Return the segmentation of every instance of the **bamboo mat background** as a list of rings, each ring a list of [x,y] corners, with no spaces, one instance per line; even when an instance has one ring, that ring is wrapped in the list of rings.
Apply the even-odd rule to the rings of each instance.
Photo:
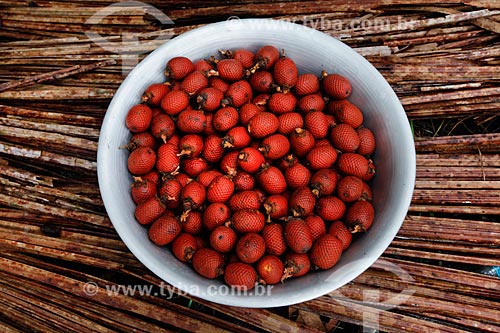
[[[220,2],[216,1],[148,1],[149,6],[131,8],[129,12],[110,15],[94,26],[84,24],[92,15],[114,1],[77,0],[0,1],[0,307],[0,332],[284,332],[344,332],[358,330],[349,324],[377,327],[383,332],[499,332],[500,279],[473,273],[482,266],[500,264],[500,118],[500,1],[448,0],[444,6],[421,0],[345,1]],[[405,222],[395,240],[376,264],[338,292],[290,307],[264,310],[227,307],[177,294],[171,299],[160,295],[107,296],[105,286],[131,284],[159,287],[162,282],[147,271],[124,246],[112,227],[100,199],[96,175],[96,156],[99,128],[111,97],[131,65],[171,37],[203,24],[232,17],[271,17],[306,24],[342,40],[374,63],[398,94],[414,129],[417,153],[417,180],[413,200]],[[152,15],[151,5],[165,12],[175,25],[160,25]],[[404,282],[388,270],[394,264],[410,274]],[[88,296],[84,288],[89,280],[101,287],[96,295]],[[106,42],[99,45],[85,35],[89,29],[103,36]],[[396,298],[402,290],[411,290],[413,295],[403,300]],[[367,298],[375,290],[377,298]],[[373,24],[382,19],[385,25]]]

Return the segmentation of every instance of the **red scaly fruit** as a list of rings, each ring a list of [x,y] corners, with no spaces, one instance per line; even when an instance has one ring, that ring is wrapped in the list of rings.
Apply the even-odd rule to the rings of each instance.
[[[150,105],[158,106],[164,95],[165,96],[170,90],[170,89],[166,84],[160,83],[154,83],[156,84],[152,84],[146,88],[141,98],[141,101]]]
[[[347,124],[338,124],[337,126],[333,127],[330,133],[330,140],[333,146],[337,149],[343,152],[354,152],[358,149],[360,142],[359,137],[354,128]]]
[[[270,165],[265,165],[260,172],[256,174],[256,179],[261,188],[268,194],[280,194],[286,190],[287,184],[285,178],[283,174],[277,167]]]
[[[228,205],[233,213],[234,212],[243,209],[258,209],[262,206],[262,201],[259,193],[254,190],[244,190],[246,191],[236,192],[229,200]]]
[[[163,140],[164,144],[171,137],[174,135],[176,127],[174,122],[170,116],[165,114],[159,114],[152,119],[151,126],[151,133],[155,138]]]
[[[331,128],[337,125],[337,124],[333,115],[326,114],[326,116],[329,126],[329,128]]]
[[[223,255],[213,249],[209,248],[200,248],[193,254],[192,259],[192,264],[195,271],[202,276],[210,279],[214,279],[223,274],[224,270],[225,261]]]
[[[235,186],[235,190],[240,191],[251,190],[254,188],[255,184],[255,177],[250,174],[246,172],[242,171],[237,171],[236,175],[233,178],[233,182]]]
[[[263,71],[258,71],[256,72],[251,76],[249,81],[252,88],[252,89],[258,93],[270,93],[274,85],[274,82],[272,74],[268,71],[267,71],[261,70]]]
[[[318,197],[332,194],[336,188],[338,180],[338,174],[334,170],[330,169],[320,169],[313,174],[310,181],[310,186],[314,195]]]
[[[214,178],[214,179],[207,188],[207,200],[212,203],[217,202],[222,203],[228,201],[231,196],[234,192],[234,184],[230,176],[226,175],[222,176],[218,176]]]
[[[224,94],[226,94],[225,93],[229,87],[230,84],[227,82],[218,77],[214,76],[211,76],[209,79],[209,87],[215,88],[216,89],[220,91]]]
[[[274,65],[279,58],[280,54],[279,50],[275,47],[271,45],[266,45],[259,48],[255,54],[256,65],[251,70],[259,69],[270,70]]]
[[[363,187],[362,191],[361,200],[365,200],[371,202],[373,198],[373,194],[370,186],[365,182],[363,182]]]
[[[126,126],[131,132],[136,133],[142,132],[146,131],[149,127],[151,123],[153,117],[153,113],[150,107],[146,105],[142,104],[138,104],[131,107],[127,114],[125,121]]]
[[[188,94],[181,90],[172,90],[165,95],[161,100],[161,104],[160,105],[166,114],[173,116],[178,114],[189,106],[189,98]]]
[[[347,202],[353,202],[359,200],[361,197],[363,189],[363,182],[360,178],[353,176],[349,176],[342,177],[338,183],[336,191],[338,196],[342,201]]]
[[[241,107],[239,111],[239,120],[240,124],[244,126],[248,125],[249,120],[258,113],[262,110],[256,105],[252,103],[247,103],[242,106]]]
[[[199,71],[206,72],[214,69],[214,66],[212,61],[210,60],[212,59],[200,59],[194,62],[194,71]]]
[[[285,240],[287,244],[289,249],[296,253],[307,253],[312,246],[313,242],[311,231],[306,223],[303,219],[299,218],[292,218],[286,222],[284,230]]]
[[[150,132],[142,132],[132,135],[132,136],[128,144],[120,147],[121,148],[125,148],[131,151],[139,147],[148,147],[152,149],[155,149],[156,145],[156,141],[154,137],[152,136]]]
[[[182,231],[188,233],[192,235],[198,235],[202,233],[203,229],[203,221],[202,212],[197,211],[185,210],[180,216],[179,220],[181,224]]]
[[[168,244],[172,242],[181,232],[181,226],[175,216],[168,214],[164,214],[154,221],[148,231],[148,236],[151,241],[155,244],[159,246],[163,246]]]
[[[315,139],[325,138],[328,134],[329,128],[330,130],[330,125],[327,116],[323,112],[313,111],[315,112],[310,112],[305,115],[304,120],[304,126],[307,130],[311,132],[311,133]]]
[[[289,188],[293,190],[299,188],[304,187],[308,185],[311,177],[311,173],[309,169],[300,163],[296,163],[289,167],[285,171],[285,178]]]
[[[304,220],[308,226],[311,232],[313,242],[314,242],[319,238],[326,233],[326,226],[324,221],[320,216],[312,214],[304,218]]]
[[[168,143],[162,144],[159,148],[157,152],[156,169],[161,173],[171,173],[178,170],[180,163],[180,158],[178,155],[179,151],[178,146]]]
[[[353,237],[351,232],[348,229],[345,224],[341,221],[334,221],[330,226],[328,229],[328,233],[335,236],[336,237],[341,241],[343,250],[345,251],[350,245]]]
[[[238,123],[239,119],[239,113],[235,108],[230,106],[225,107],[221,108],[215,112],[212,120],[214,128],[218,131],[225,132],[234,127]]]
[[[279,121],[277,117],[273,114],[269,112],[259,112],[248,121],[247,129],[251,137],[256,138],[263,138],[267,136],[276,132],[279,126]]]
[[[288,135],[292,133],[297,128],[303,128],[304,126],[304,120],[301,114],[294,112],[290,112],[280,115],[278,118],[279,121],[278,132],[284,135]]]
[[[172,177],[170,177],[162,182],[162,186],[158,189],[158,194],[161,200],[165,205],[169,209],[174,209],[178,207],[180,202],[180,195],[182,188],[182,186],[179,181]]]
[[[317,201],[316,208],[316,214],[318,215],[326,221],[333,221],[341,219],[344,215],[346,211],[346,206],[344,202],[335,196],[330,195],[328,196],[324,196],[320,197]]]
[[[201,172],[208,170],[209,167],[207,161],[202,157],[196,157],[194,158],[186,158],[180,161],[180,167],[184,172],[186,174],[192,178],[196,178]]]
[[[207,76],[206,72],[198,71],[193,71],[185,77],[182,81],[179,88],[190,96],[197,95],[204,88],[208,87],[209,82]]]
[[[276,195],[271,195],[264,201],[263,205],[265,210],[268,217],[267,222],[271,222],[271,219],[280,219],[288,216],[288,209],[289,211],[288,203],[288,199],[286,196],[279,194],[274,194]]]
[[[178,133],[174,133],[172,136],[165,141],[163,142],[166,143],[172,144],[174,145],[178,147],[179,147],[180,141],[180,137]]]
[[[244,74],[244,69],[243,65],[239,60],[233,59],[223,59],[218,61],[216,67],[220,78],[226,81],[230,82],[234,82],[239,80],[243,78]]]
[[[325,107],[325,102],[322,96],[318,93],[314,94],[306,95],[300,98],[297,103],[297,107],[300,112],[305,115],[308,113],[313,112],[323,112],[323,111]]]
[[[271,160],[275,160],[283,157],[289,152],[290,148],[290,143],[287,137],[282,134],[276,133],[268,136],[263,139],[258,149],[262,152],[265,157]]]
[[[142,203],[138,204],[135,209],[134,215],[139,224],[148,225],[165,213],[166,209],[164,205],[157,196],[153,196],[148,199]]]
[[[202,172],[197,176],[197,180],[202,183],[207,188],[214,178],[220,175],[224,175],[219,171],[214,169],[210,169]]]
[[[235,246],[237,241],[237,237],[236,233],[233,229],[229,227],[224,225],[220,225],[213,229],[209,237],[209,242],[211,247],[218,252],[223,253],[227,253],[231,251]]]
[[[292,214],[297,217],[300,216],[306,216],[312,213],[314,209],[316,202],[316,198],[308,187],[303,187],[297,189],[292,192],[289,202],[289,206]]]
[[[342,105],[334,114],[337,123],[343,123],[351,125],[353,128],[357,128],[362,124],[364,119],[363,114],[359,108],[355,105],[351,103],[347,102]]]
[[[176,173],[173,173],[174,178],[180,183],[182,187],[183,187],[192,180],[187,174],[180,172]]]
[[[238,108],[245,104],[250,102],[253,96],[252,93],[252,89],[249,83],[245,80],[240,80],[230,84],[230,85],[225,93],[225,98],[221,101],[222,106],[229,105]]]
[[[157,191],[156,184],[146,179],[139,178],[135,179],[132,185],[131,192],[132,198],[135,204],[139,204],[145,201],[151,197],[155,196]]]
[[[313,94],[319,91],[320,87],[320,85],[318,77],[311,73],[307,73],[299,75],[297,81],[295,85],[295,91],[296,95],[301,96],[310,95],[308,94]]]
[[[299,159],[294,155],[293,154],[289,154],[285,156],[278,161],[277,161],[276,165],[280,170],[284,171],[295,164],[299,163]]]
[[[269,111],[277,115],[280,115],[288,113],[293,112],[297,104],[297,98],[293,94],[289,93],[275,92],[277,93],[272,94],[267,104]]]
[[[164,112],[161,110],[162,109],[156,106],[152,106],[151,109],[152,109],[152,113],[153,117],[154,117]]]
[[[375,138],[373,132],[369,129],[365,127],[357,128],[356,132],[358,135],[360,143],[356,152],[357,153],[361,155],[365,155],[368,156],[372,154],[375,150],[376,145],[375,140]]]
[[[282,261],[276,256],[272,255],[266,255],[257,262],[256,267],[257,272],[259,276],[264,282],[267,285],[271,285],[279,283],[281,281],[281,277],[284,271],[284,265]]]
[[[373,205],[370,202],[361,200],[353,203],[347,210],[345,217],[345,222],[348,228],[351,233],[366,232],[371,226],[373,224],[375,213]]]
[[[213,87],[207,87],[202,89],[196,97],[196,101],[201,108],[202,109],[207,112],[211,112],[214,111],[220,107],[221,101],[224,96],[223,92]]]
[[[160,175],[158,171],[157,170],[153,170],[151,171],[145,175],[144,175],[140,177],[144,180],[146,180],[151,182],[157,186],[160,184]]]
[[[329,115],[333,115],[333,116],[338,112],[344,108],[349,107],[349,105],[355,105],[351,103],[346,99],[342,99],[340,100],[330,100],[326,105],[325,109],[325,113]]]
[[[286,251],[287,247],[286,242],[284,237],[284,233],[282,225],[277,223],[271,223],[265,225],[261,233],[265,241],[266,247],[266,253],[272,255],[281,256]]]
[[[198,249],[205,248],[209,247],[209,240],[205,237],[198,235],[196,237],[195,235],[196,242],[197,240],[197,245]]]
[[[263,237],[256,233],[247,233],[241,236],[236,245],[236,253],[238,257],[241,261],[245,263],[250,264],[257,262],[265,253],[266,245]]]
[[[242,209],[234,212],[231,218],[231,225],[237,232],[242,233],[247,233],[252,232],[256,233],[260,232],[263,228],[265,224],[265,215],[258,210],[254,209]]]
[[[362,180],[366,182],[369,182],[374,176],[376,172],[376,168],[374,163],[372,159],[368,159],[368,172],[361,177]]]
[[[180,112],[177,118],[177,128],[181,131],[185,133],[202,133],[206,125],[206,117],[203,112],[196,110],[191,110],[187,109],[181,112]]]
[[[251,68],[254,65],[255,61],[255,54],[247,49],[241,48],[231,52],[231,57],[236,60],[240,61],[245,69]]]
[[[346,175],[352,175],[362,179],[369,171],[369,160],[363,156],[359,154],[353,153],[344,153],[339,156],[336,164],[340,172]]]
[[[129,172],[133,175],[139,176],[140,175],[144,175],[151,171],[154,167],[157,157],[157,156],[154,150],[148,147],[141,147],[136,149],[129,154],[127,163]]]
[[[303,254],[295,253],[291,252],[286,254],[285,259],[285,268],[283,276],[281,278],[282,282],[291,277],[298,277],[306,275],[310,271],[311,265],[310,260],[308,254]]]
[[[206,119],[206,123],[202,133],[206,136],[214,134],[218,133],[217,132],[213,126],[213,113],[206,113],[205,115]]]
[[[270,94],[266,93],[261,93],[253,98],[251,102],[257,106],[258,106],[261,111],[266,111],[267,109],[268,102],[271,96]]]
[[[183,205],[184,210],[196,209],[200,207],[205,202],[206,196],[206,189],[199,181],[193,180],[186,185],[182,189],[180,198]]]
[[[301,128],[297,128],[290,134],[290,142],[292,150],[298,157],[305,157],[309,151],[313,149],[315,145],[315,140],[313,135],[308,130]]]
[[[330,97],[336,99],[344,99],[350,96],[352,89],[351,85],[348,79],[338,74],[328,74],[325,72],[322,73],[323,78],[321,82],[322,87],[325,93]]]
[[[225,270],[224,279],[225,283],[231,287],[237,290],[243,291],[247,291],[253,289],[257,281],[257,274],[254,268],[250,265],[245,263],[239,262],[233,262],[228,264]]]
[[[185,134],[179,141],[179,156],[198,157],[201,153],[203,149],[203,137],[199,135],[195,134]]]
[[[259,150],[255,148],[250,147],[246,147],[241,150],[238,156],[238,164],[239,168],[248,173],[253,174],[260,170],[261,166],[265,163],[265,158]]]
[[[182,56],[177,56],[179,57],[174,57],[169,60],[166,65],[166,68],[164,73],[167,78],[173,80],[181,80],[194,70],[194,65],[191,60],[187,58]]]
[[[328,269],[332,267],[337,263],[340,258],[343,251],[343,245],[341,241],[336,237],[330,234],[325,234],[318,239],[314,244],[311,250],[310,257],[311,263],[321,269]]]
[[[181,233],[172,243],[172,251],[175,257],[179,260],[183,262],[190,261],[194,253],[198,248],[198,244],[196,239],[193,235],[186,233]]]
[[[236,171],[238,164],[238,158],[239,152],[237,151],[230,151],[225,154],[221,160],[219,165],[219,169],[226,174],[233,176],[233,183],[234,181],[234,176],[236,175]]]
[[[335,149],[330,145],[320,145],[313,148],[306,156],[306,160],[308,163],[310,169],[315,170],[323,169],[332,167],[337,159],[337,153]]]
[[[283,55],[283,56],[279,58],[276,62],[273,67],[273,77],[275,82],[281,87],[283,91],[289,91],[290,88],[294,87],[298,79],[298,70],[296,65],[294,61],[290,58]]]
[[[237,126],[230,129],[226,134],[223,139],[223,148],[229,148],[235,150],[239,150],[248,146],[251,142],[251,138],[246,128],[242,126]]]
[[[215,134],[213,134],[206,137],[204,143],[202,154],[203,158],[205,158],[208,162],[213,163],[220,161],[224,155],[225,151],[223,145],[224,143],[222,138]]]

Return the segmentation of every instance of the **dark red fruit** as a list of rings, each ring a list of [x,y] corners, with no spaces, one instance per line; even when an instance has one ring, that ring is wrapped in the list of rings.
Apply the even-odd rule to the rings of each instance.
[[[316,202],[316,198],[308,187],[303,187],[295,190],[291,195],[289,202],[289,206],[291,211],[294,216],[306,216],[312,213],[314,209]]]
[[[257,262],[265,253],[266,245],[263,237],[256,233],[247,233],[241,236],[236,245],[236,253],[238,257],[242,262],[250,264]]]
[[[245,104],[250,102],[252,99],[252,89],[249,83],[245,80],[241,80],[235,82],[230,85],[225,93],[225,97],[222,101],[223,106],[229,105],[233,106],[237,108]]]
[[[179,156],[187,156],[192,158],[200,155],[203,149],[203,139],[200,135],[194,134],[188,134],[181,137],[179,143],[179,151],[180,149]]]
[[[249,120],[247,127],[248,131],[253,138],[262,138],[267,136],[276,132],[279,126],[279,121],[277,117],[273,114],[269,112],[259,112]]]
[[[282,261],[276,256],[272,255],[266,255],[260,259],[256,265],[257,272],[259,276],[265,284],[270,285],[276,284],[280,282],[284,271],[284,265]]]
[[[178,114],[176,125],[177,123],[177,128],[181,131],[185,133],[202,133],[206,125],[206,117],[203,112],[196,110],[191,110],[187,109]]]
[[[203,224],[208,230],[212,230],[216,227],[224,224],[230,219],[231,213],[228,206],[223,203],[212,203],[207,206],[203,212]]]
[[[352,90],[351,84],[348,79],[338,74],[328,74],[324,73],[323,75],[322,86],[325,93],[330,97],[336,99],[343,99],[347,98],[351,94]]]
[[[135,133],[142,132],[146,131],[149,127],[151,123],[153,117],[153,113],[150,107],[146,105],[142,104],[138,104],[133,106],[128,112],[125,120],[126,126],[131,132]]]
[[[157,156],[154,150],[148,147],[141,147],[136,149],[129,154],[128,161],[128,169],[131,174],[136,175],[144,175],[152,170],[156,162]]]
[[[238,123],[239,119],[239,113],[235,108],[230,106],[225,107],[221,108],[217,111],[215,113],[213,117],[213,125],[216,130],[221,132],[225,132],[234,127]]]
[[[315,111],[316,112],[310,112],[305,115],[304,120],[304,126],[307,130],[311,132],[311,133],[315,139],[325,138],[328,134],[329,128],[330,130],[330,125],[327,116],[323,112],[319,112]]]
[[[190,261],[198,247],[197,239],[193,235],[186,233],[182,233],[172,242],[172,251],[175,257],[179,260],[185,262]]]
[[[268,71],[261,70],[263,71],[258,71],[253,74],[250,78],[250,82],[249,80],[251,86],[256,92],[261,93],[270,93],[274,84],[274,82],[272,74]]]
[[[197,71],[193,71],[185,77],[182,81],[180,85],[180,89],[185,92],[190,96],[199,94],[202,89],[208,86],[209,82],[207,76],[205,72]]]
[[[259,209],[262,203],[259,193],[253,190],[247,190],[245,191],[237,192],[229,199],[228,205],[233,212],[243,209]]]
[[[202,157],[197,157],[193,158],[186,158],[180,161],[180,167],[184,172],[186,174],[192,178],[196,178],[198,175],[204,171],[206,171],[209,167],[206,160]]]
[[[217,64],[217,69],[219,77],[226,81],[232,82],[240,80],[244,75],[244,69],[243,65],[239,60],[233,59],[221,59]]]
[[[342,201],[347,202],[352,202],[356,201],[361,198],[362,193],[363,189],[363,182],[360,178],[353,176],[346,176],[342,177],[338,183],[336,191],[338,196]]]
[[[233,182],[235,186],[235,190],[243,191],[246,190],[251,190],[254,188],[255,184],[255,178],[250,174],[246,172],[242,171],[237,171],[236,175],[233,178]]]
[[[224,257],[218,252],[210,248],[199,248],[194,254],[192,258],[192,265],[196,272],[204,277],[212,279],[216,278],[224,273]]]
[[[376,145],[375,140],[375,138],[373,132],[369,129],[365,127],[361,127],[363,128],[358,128],[356,131],[358,135],[359,139],[360,142],[357,150],[356,153],[363,155],[371,155],[375,150]]]
[[[280,115],[278,118],[279,122],[278,132],[282,134],[287,135],[291,134],[295,129],[304,127],[304,120],[301,114],[294,112],[291,112]]]
[[[324,110],[325,106],[325,102],[323,98],[320,94],[312,94],[301,97],[299,101],[298,99],[297,105],[297,107],[302,113],[303,114],[307,114],[311,112],[321,112]]]
[[[267,198],[263,204],[265,210],[268,217],[268,222],[271,222],[271,218],[274,219],[280,219],[288,216],[288,209],[289,211],[288,203],[288,199],[286,196],[279,194],[274,194],[276,195],[271,195]]]
[[[223,147],[232,149],[237,150],[247,147],[251,143],[251,138],[246,128],[242,126],[234,127],[227,132],[223,139]]]
[[[286,242],[288,246],[293,252],[298,253],[307,253],[313,244],[313,240],[311,232],[307,224],[303,219],[297,218],[291,218],[285,225],[284,233]]]
[[[284,237],[284,233],[282,225],[277,223],[272,223],[264,226],[262,233],[261,233],[265,241],[266,247],[266,253],[273,255],[280,256],[286,251],[287,247],[286,242]]]
[[[200,182],[193,180],[183,187],[180,198],[184,208],[186,210],[199,208],[205,201],[206,197],[206,190],[204,186]]]
[[[323,169],[332,167],[337,159],[337,153],[335,149],[330,145],[327,144],[323,145],[318,145],[308,152],[306,156],[306,160],[308,163],[310,169],[315,170]]]
[[[164,73],[167,78],[174,80],[181,80],[194,70],[194,65],[191,60],[185,57],[179,56],[170,59],[166,65],[165,73]]]
[[[282,282],[291,277],[298,277],[303,276],[309,272],[311,267],[310,259],[308,254],[291,253],[287,253],[285,257],[285,270],[281,280]]]
[[[165,114],[159,114],[152,119],[151,126],[151,133],[155,138],[163,140],[164,144],[170,137],[172,137],[175,131],[176,127],[174,122],[170,116]]]
[[[224,225],[221,225],[212,230],[209,238],[210,246],[218,252],[223,253],[227,253],[233,249],[237,241],[237,236],[234,230]]]
[[[294,87],[298,79],[298,70],[296,65],[294,61],[290,58],[283,56],[277,60],[273,67],[273,76],[275,83],[281,86],[284,91],[288,91],[290,88]]]
[[[150,240],[155,244],[159,246],[163,246],[168,244],[172,242],[181,232],[181,226],[175,216],[169,214],[165,214],[160,217],[154,221],[148,231],[148,235]]]
[[[338,179],[338,175],[334,170],[330,169],[320,169],[313,174],[311,178],[310,184],[313,194],[318,197],[324,195],[329,195],[333,193],[337,185]]]
[[[195,211],[187,210],[182,213],[179,220],[183,231],[184,232],[194,235],[199,235],[203,230],[203,222],[202,213],[199,211]]]
[[[173,209],[178,207],[180,202],[180,195],[182,188],[182,186],[179,181],[172,177],[163,181],[162,185],[158,191],[158,194],[161,200],[165,205],[169,209]]]
[[[320,85],[318,77],[313,74],[309,73],[307,73],[299,75],[297,81],[295,85],[295,91],[296,95],[301,96],[302,96],[315,93],[319,91],[320,87]]]
[[[343,245],[341,241],[336,237],[330,234],[325,234],[318,239],[314,244],[311,250],[310,257],[311,263],[321,269],[328,269],[332,267],[337,263],[340,258],[343,251]]]
[[[181,90],[172,90],[163,97],[161,101],[161,107],[166,114],[173,116],[178,114],[189,106],[189,98],[188,94]]]
[[[326,221],[333,221],[341,219],[344,215],[346,211],[346,206],[343,201],[338,198],[334,196],[322,196],[317,200],[316,209],[316,213]]]
[[[221,202],[219,203],[227,202],[232,195],[234,191],[234,184],[232,180],[226,175],[222,176],[218,176],[214,178],[214,179],[207,188],[206,197],[208,201],[213,203],[216,202]]]
[[[158,150],[157,155],[156,167],[159,172],[164,173],[171,173],[179,169],[180,162],[179,151],[177,146],[169,143],[167,143],[160,146]]]
[[[287,184],[285,178],[283,174],[277,167],[273,166],[265,166],[258,174],[257,172],[256,178],[260,186],[263,190],[269,194],[280,194],[286,190]]]
[[[289,188],[294,190],[295,189],[307,186],[309,183],[311,177],[311,173],[308,168],[300,163],[296,163],[289,167],[285,171],[285,178]]]
[[[352,233],[363,232],[367,231],[371,226],[373,222],[375,213],[373,205],[367,201],[356,201],[348,208],[345,217],[345,222],[349,229]]]
[[[253,232],[257,233],[261,231],[265,224],[265,217],[259,210],[253,209],[242,209],[234,212],[231,218],[232,225],[235,230],[240,233],[246,233]]]
[[[204,143],[203,148],[202,155],[207,161],[212,163],[220,161],[224,154],[223,139],[219,136],[214,134],[206,137]]]
[[[314,242],[320,237],[326,233],[326,228],[324,220],[319,216],[313,214],[304,218],[304,220],[310,229],[313,241]]]
[[[256,63],[257,67],[262,69],[267,70],[271,69],[272,67],[276,62],[279,59],[280,55],[279,50],[275,47],[270,45],[266,45],[266,46],[261,47],[255,54]]]
[[[297,98],[293,94],[289,93],[275,92],[277,93],[272,94],[267,104],[268,104],[269,111],[277,115],[288,113],[294,111],[295,107],[297,104]]]
[[[308,152],[314,148],[315,144],[315,140],[312,134],[308,130],[300,128],[296,128],[292,133],[290,137],[290,142],[292,150],[297,156],[302,157],[306,156]]]
[[[237,290],[241,290],[246,291],[250,290],[254,288],[257,281],[257,274],[254,268],[250,265],[245,263],[239,262],[233,262],[228,264],[225,270],[224,276],[224,280],[226,284]]]
[[[360,142],[359,137],[354,128],[347,124],[340,124],[334,127],[333,127],[330,133],[330,140],[333,146],[337,149],[343,152],[354,152],[358,149]]]
[[[138,178],[133,182],[131,192],[132,198],[135,204],[139,204],[156,195],[157,190],[156,185],[151,181],[144,179]]]
[[[258,149],[250,147],[246,147],[248,148],[243,148],[240,152],[238,156],[238,166],[243,170],[251,174],[255,173],[260,170],[261,166],[265,163],[265,159]]]
[[[166,84],[160,83],[154,83],[156,84],[152,84],[146,88],[141,98],[141,101],[150,105],[157,106],[161,103],[160,102],[165,95],[170,91],[170,89]]]
[[[220,107],[221,101],[224,96],[223,92],[213,87],[206,87],[201,90],[197,96],[196,101],[201,108],[206,112],[210,112],[214,111]]]
[[[328,229],[328,233],[333,235],[339,239],[342,243],[343,250],[345,251],[350,245],[353,237],[352,234],[345,225],[342,221],[334,221],[330,226]]]

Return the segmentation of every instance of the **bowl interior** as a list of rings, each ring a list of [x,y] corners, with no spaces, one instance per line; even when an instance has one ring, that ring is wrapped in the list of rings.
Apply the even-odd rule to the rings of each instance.
[[[367,269],[383,252],[391,242],[402,224],[411,200],[415,177],[415,155],[413,138],[404,110],[390,86],[372,65],[348,46],[325,34],[303,26],[281,21],[262,19],[247,19],[214,23],[188,32],[167,42],[152,53],[131,72],[117,91],[109,107],[102,125],[97,159],[99,184],[103,200],[108,214],[119,235],[135,256],[147,267],[165,281],[193,295],[222,304],[247,307],[270,307],[288,305],[316,298],[334,290],[350,281]],[[117,148],[130,140],[130,135],[124,124],[126,114],[131,106],[138,103],[143,91],[149,84],[164,81],[163,71],[167,60],[175,56],[186,56],[193,60],[210,57],[220,49],[234,49],[240,47],[255,50],[266,44],[285,49],[287,55],[295,61],[300,71],[320,74],[322,70],[341,74],[351,81],[354,90],[349,100],[363,110],[366,126],[373,130],[377,141],[377,149],[374,157],[377,167],[377,173],[373,182],[374,202],[376,217],[372,228],[353,243],[335,267],[329,270],[315,273],[263,290],[255,290],[244,295],[231,292],[218,281],[205,279],[196,274],[190,267],[176,260],[170,252],[151,243],[148,238],[146,229],[134,221],[134,205],[129,192],[132,179],[127,170],[127,151]]]

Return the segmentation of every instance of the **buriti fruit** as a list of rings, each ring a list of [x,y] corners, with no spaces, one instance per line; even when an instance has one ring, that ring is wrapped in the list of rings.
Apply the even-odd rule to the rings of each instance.
[[[128,154],[127,167],[132,177],[131,198],[136,205],[134,214],[137,222],[145,228],[152,242],[168,251],[203,277],[220,280],[237,289],[250,290],[257,284],[274,284],[334,266],[360,233],[368,231],[375,219],[375,208],[372,203],[373,193],[370,186],[376,166],[372,158],[376,148],[375,133],[365,125],[363,111],[349,100],[353,88],[348,77],[335,73],[300,73],[295,61],[275,46],[265,45],[254,51],[245,49],[222,50],[206,59],[192,59],[182,56],[173,57],[166,62],[164,82],[153,82],[137,95],[142,96],[128,111],[124,122],[131,134],[129,140],[122,146]]]

